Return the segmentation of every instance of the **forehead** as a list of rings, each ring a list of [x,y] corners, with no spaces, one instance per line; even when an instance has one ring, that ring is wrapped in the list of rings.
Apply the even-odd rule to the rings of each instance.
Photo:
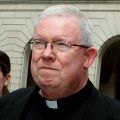
[[[71,35],[75,36],[79,34],[80,34],[80,28],[79,19],[73,16],[49,16],[45,18],[40,21],[36,27],[35,31],[35,35],[44,35],[42,34],[46,35],[44,34],[49,35],[47,34],[52,35],[59,35],[57,36],[61,35],[59,36],[64,35],[62,36],[66,35],[64,36],[68,35],[73,36]]]
[[[41,26],[45,24],[54,26],[52,25],[60,25],[58,26],[65,24],[73,25],[77,25],[78,27],[79,23],[79,19],[77,17],[68,15],[69,16],[62,16],[58,15],[60,16],[57,15],[55,16],[48,16],[44,18],[39,21],[36,28],[39,28],[37,27]]]

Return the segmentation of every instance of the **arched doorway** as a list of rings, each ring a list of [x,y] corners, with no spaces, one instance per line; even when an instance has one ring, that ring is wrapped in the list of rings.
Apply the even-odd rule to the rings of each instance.
[[[118,39],[117,42],[112,43],[107,49],[103,55],[102,61],[101,64],[101,69],[100,80],[100,84],[99,88],[102,93],[106,95],[117,99],[120,100],[120,52],[119,54],[120,48],[120,36],[116,36],[116,37],[111,39],[114,41],[117,41],[114,39]]]
[[[30,54],[29,61],[28,72],[27,83],[27,87],[30,87],[35,85],[35,84],[32,77],[31,70],[30,65],[31,67],[31,62],[32,50]]]
[[[34,85],[34,83],[31,73],[30,65],[31,67],[31,59],[32,53],[29,42],[26,44],[24,55],[24,63],[23,70],[22,74],[23,72],[22,77],[22,87],[27,88],[25,87],[30,87]]]

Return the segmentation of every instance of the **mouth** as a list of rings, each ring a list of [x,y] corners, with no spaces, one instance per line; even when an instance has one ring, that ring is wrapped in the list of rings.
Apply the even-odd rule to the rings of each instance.
[[[56,69],[51,67],[47,67],[43,66],[42,68],[41,66],[41,69],[52,70],[58,70]]]

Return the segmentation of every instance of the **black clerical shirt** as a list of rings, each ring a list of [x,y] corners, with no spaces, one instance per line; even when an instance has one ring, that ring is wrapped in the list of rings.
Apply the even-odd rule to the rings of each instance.
[[[87,106],[89,102],[90,95],[92,91],[91,86],[90,88],[89,83],[87,86],[77,93],[71,96],[61,99],[57,100],[57,104],[58,108],[49,108],[46,104],[46,100],[36,91],[34,92],[31,98],[26,106],[21,119],[24,120],[80,120],[84,119],[86,110],[87,110]]]
[[[100,93],[88,79],[87,85],[81,90],[77,93],[71,96],[62,99],[58,99],[57,102],[57,109],[53,109],[48,107],[46,103],[46,101],[38,92],[40,89],[36,87],[28,88],[23,88],[15,91],[6,96],[0,98],[0,120],[120,120],[120,102],[115,100]]]

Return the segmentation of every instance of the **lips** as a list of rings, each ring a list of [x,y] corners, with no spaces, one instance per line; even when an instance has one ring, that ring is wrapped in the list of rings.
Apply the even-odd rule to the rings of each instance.
[[[58,70],[52,67],[44,66],[43,66],[39,68],[41,69],[45,69],[54,70]]]

